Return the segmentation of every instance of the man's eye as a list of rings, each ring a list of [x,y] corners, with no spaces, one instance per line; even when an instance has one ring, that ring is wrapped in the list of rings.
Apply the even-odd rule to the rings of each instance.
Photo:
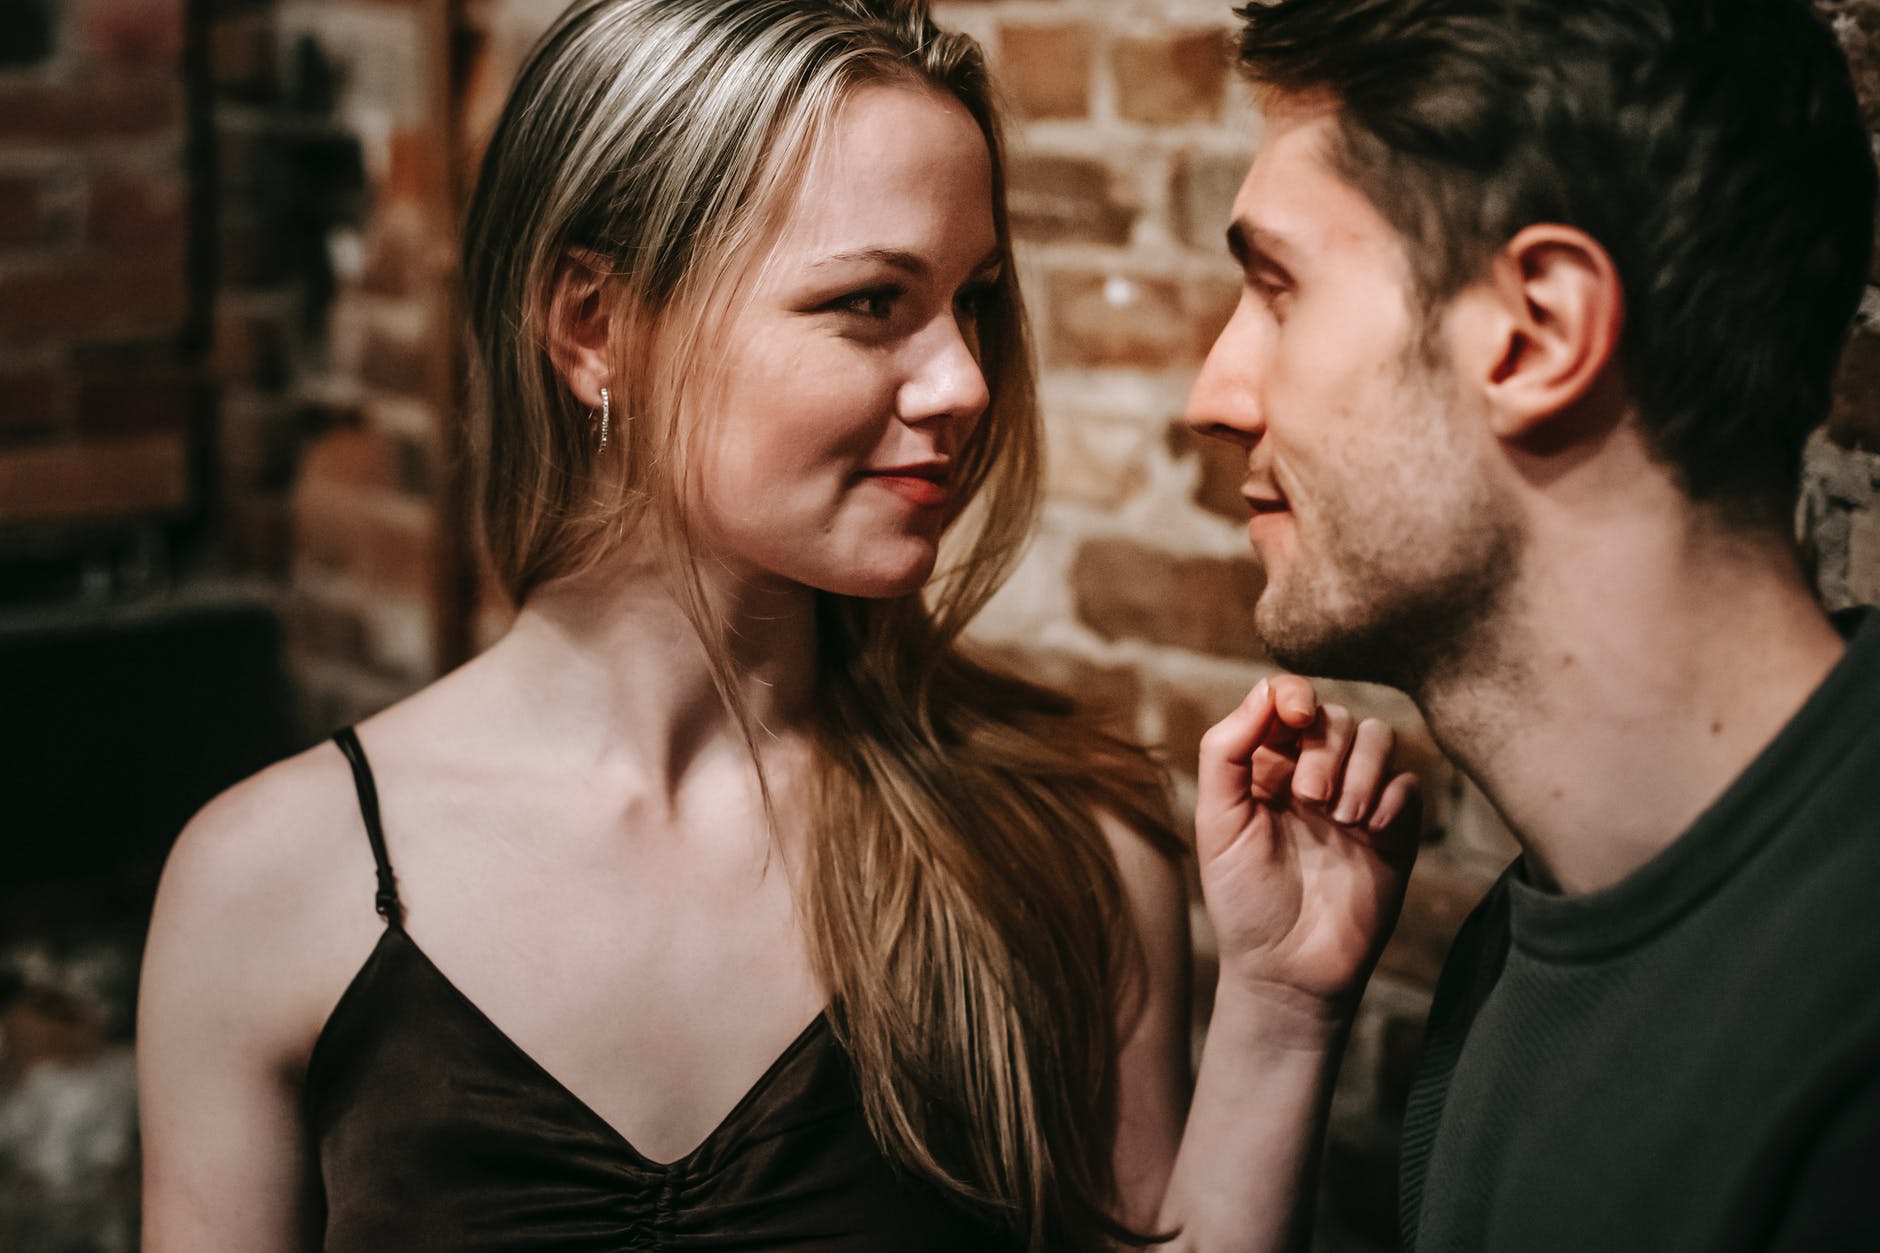
[[[1270,275],[1256,271],[1250,271],[1246,277],[1247,286],[1269,306],[1283,296],[1290,292],[1290,285]]]

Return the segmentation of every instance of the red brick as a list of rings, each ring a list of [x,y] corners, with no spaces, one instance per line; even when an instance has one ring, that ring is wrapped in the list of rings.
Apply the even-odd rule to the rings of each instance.
[[[281,314],[263,314],[231,308],[226,300],[216,309],[211,363],[217,378],[223,382],[244,384],[267,390],[277,390],[285,384],[290,370],[288,333]]]
[[[357,366],[358,379],[370,387],[394,394],[439,402],[446,393],[448,374],[451,363],[448,344],[442,335],[431,335],[414,340],[387,332],[383,327],[374,326],[367,331]]]
[[[0,525],[55,521],[96,520],[172,515],[188,507],[190,495],[187,439],[174,433],[119,439],[99,439],[42,447],[0,451]]]
[[[142,137],[179,128],[183,118],[183,89],[178,74],[138,74],[101,76],[83,86],[60,86],[28,83],[0,87],[0,142],[63,147],[99,139]]]
[[[345,574],[382,589],[394,589],[429,598],[436,582],[438,549],[435,519],[429,510],[374,482],[379,475],[397,471],[382,464],[383,447],[361,431],[330,431],[308,444],[303,460],[301,477],[293,493],[296,558],[317,570]]]
[[[384,183],[380,189],[385,204],[406,203],[434,207],[443,205],[450,195],[447,168],[448,142],[442,134],[419,130],[407,130],[393,133],[389,147],[390,158]]]
[[[346,575],[378,588],[429,596],[436,579],[437,549],[434,526],[416,521],[406,509],[386,508],[388,496],[334,486],[309,489],[304,485],[295,492],[293,503],[296,562],[326,573]]]
[[[0,277],[0,339],[33,340],[83,338],[97,340],[144,334],[161,334],[177,330],[185,318],[188,296],[184,259],[179,250],[171,255],[95,255]]]
[[[89,233],[93,242],[108,246],[129,246],[148,250],[177,251],[184,247],[187,225],[187,191],[180,172],[160,173],[118,170],[101,173],[91,183]]]
[[[1045,315],[1050,359],[1055,363],[1083,367],[1117,366],[1156,368],[1194,363],[1193,345],[1182,315],[1182,291],[1175,281],[1086,273],[1056,273],[1047,278]]]
[[[369,634],[365,620],[355,605],[337,603],[301,593],[292,599],[284,616],[291,644],[295,647],[325,656],[362,664],[369,663]]]
[[[16,176],[0,176],[0,244],[41,243],[52,234],[54,218],[43,183],[38,179]]]
[[[80,49],[93,58],[117,67],[179,64],[184,40],[183,0],[86,0],[80,5],[76,28]]]
[[[1055,364],[1080,367],[1126,367],[1149,370],[1198,366],[1238,298],[1238,287],[1220,284],[1079,271],[1060,271],[1047,277],[1045,320],[1048,330],[1048,359]]]
[[[273,98],[278,86],[278,34],[271,11],[226,16],[215,21],[208,34],[208,58],[211,77],[219,91],[238,99],[258,101]]]
[[[437,490],[436,459],[429,444],[413,438],[399,436],[389,438],[393,446],[396,469],[396,485],[400,491],[412,496],[431,497]]]
[[[1178,232],[1186,244],[1226,260],[1225,233],[1232,216],[1232,205],[1250,165],[1250,155],[1188,154],[1183,155],[1176,168],[1172,190],[1172,206]]]
[[[1261,576],[1251,560],[1177,556],[1128,541],[1102,540],[1084,543],[1075,559],[1071,578],[1078,617],[1105,639],[1133,638],[1214,655],[1258,659],[1264,654],[1252,624],[1252,607],[1262,588]]]
[[[285,493],[293,482],[305,429],[294,419],[298,416],[281,404],[253,403],[245,398],[228,397],[222,405],[214,428],[217,459],[223,488],[232,493],[272,496]]]
[[[1247,476],[1247,453],[1243,448],[1227,441],[1197,435],[1180,422],[1170,426],[1169,439],[1170,452],[1178,457],[1193,455],[1199,462],[1200,473],[1194,497],[1195,502],[1205,510],[1242,525],[1249,519],[1249,509],[1239,490]]]
[[[172,432],[186,432],[203,401],[200,384],[185,376],[108,380],[90,380],[81,383],[78,390],[78,430],[88,435]]]
[[[238,208],[223,214],[218,224],[215,242],[218,281],[226,288],[246,291],[273,288],[300,276],[293,273],[297,258],[295,252],[282,246],[278,227],[264,222],[254,212]]]
[[[292,533],[290,514],[285,501],[262,496],[234,497],[224,502],[219,535],[228,558],[238,570],[251,571],[284,577],[288,570]]]
[[[1159,700],[1163,732],[1158,745],[1172,770],[1192,777],[1197,769],[1199,741],[1209,728],[1226,715],[1229,707],[1219,707],[1203,702],[1190,694],[1170,689],[1162,692]]]
[[[1123,180],[1102,161],[1063,156],[1019,156],[1012,160],[1009,179],[1009,197],[1014,231],[1020,238],[1046,242],[1074,241],[1116,244],[1126,243],[1139,208],[1121,185]]]
[[[1829,427],[1829,435],[1842,447],[1880,453],[1880,330],[1859,327],[1851,336],[1846,347],[1836,381]]]
[[[443,269],[443,249],[425,226],[422,215],[405,206],[390,206],[374,215],[368,226],[365,263],[360,282],[364,290],[376,294],[407,296],[424,294],[432,288]]]
[[[1398,924],[1379,962],[1378,971],[1412,980],[1426,988],[1433,988],[1449,949],[1463,921],[1487,892],[1498,871],[1490,868],[1454,867],[1438,855],[1424,856],[1413,873]]]
[[[70,406],[69,387],[64,377],[47,370],[0,372],[0,439],[15,441],[47,433],[62,425]]]
[[[81,1064],[101,1054],[108,1044],[104,1024],[99,1017],[66,997],[35,990],[16,998],[0,1008],[0,1033],[8,1043],[2,1074],[11,1081],[40,1065],[67,1067]]]
[[[401,452],[397,440],[378,432],[359,429],[335,429],[320,435],[308,457],[303,472],[304,479],[324,484],[337,484],[366,489],[397,488],[401,481]]]
[[[1120,39],[1114,47],[1113,60],[1119,113],[1129,120],[1158,124],[1212,120],[1219,115],[1230,66],[1223,31],[1211,29],[1160,37]]]
[[[1052,499],[1073,501],[1109,511],[1120,507],[1141,490],[1146,482],[1152,442],[1141,425],[1135,421],[1075,412],[1055,411],[1047,425],[1047,489]]]
[[[1088,115],[1092,54],[1088,28],[1073,24],[1045,25],[1002,24],[998,34],[999,59],[1005,88],[1018,114],[1033,118],[1074,118]]]

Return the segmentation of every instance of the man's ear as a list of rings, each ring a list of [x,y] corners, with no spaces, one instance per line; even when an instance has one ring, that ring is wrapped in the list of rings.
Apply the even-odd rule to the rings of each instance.
[[[1558,417],[1574,411],[1606,375],[1617,354],[1624,318],[1624,289],[1610,255],[1594,238],[1575,228],[1544,223],[1521,230],[1492,260],[1490,273],[1476,289],[1470,330],[1477,384],[1489,402],[1494,433],[1502,439],[1524,440],[1568,433],[1552,430]]]
[[[601,407],[600,389],[609,384],[611,373],[610,341],[611,319],[607,272],[594,256],[573,252],[562,262],[549,305],[548,346],[550,357],[572,394],[591,409]]]

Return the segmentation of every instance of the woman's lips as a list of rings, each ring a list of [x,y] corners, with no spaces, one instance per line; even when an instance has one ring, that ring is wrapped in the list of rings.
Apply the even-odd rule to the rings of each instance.
[[[877,472],[868,474],[867,478],[900,496],[911,503],[923,508],[934,508],[945,504],[951,495],[944,481],[905,472]]]

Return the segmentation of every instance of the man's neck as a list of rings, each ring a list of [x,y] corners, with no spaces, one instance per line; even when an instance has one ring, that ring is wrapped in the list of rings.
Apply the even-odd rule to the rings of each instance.
[[[1778,536],[1752,539],[1703,527],[1665,528],[1662,514],[1649,525],[1627,526],[1625,520],[1558,539],[1578,544],[1570,560],[1530,560],[1507,614],[1468,671],[1431,683],[1420,699],[1438,741],[1482,787],[1514,830],[1533,868],[1569,894],[1617,884],[1677,839],[1775,737],[1837,661],[1844,646]]]

